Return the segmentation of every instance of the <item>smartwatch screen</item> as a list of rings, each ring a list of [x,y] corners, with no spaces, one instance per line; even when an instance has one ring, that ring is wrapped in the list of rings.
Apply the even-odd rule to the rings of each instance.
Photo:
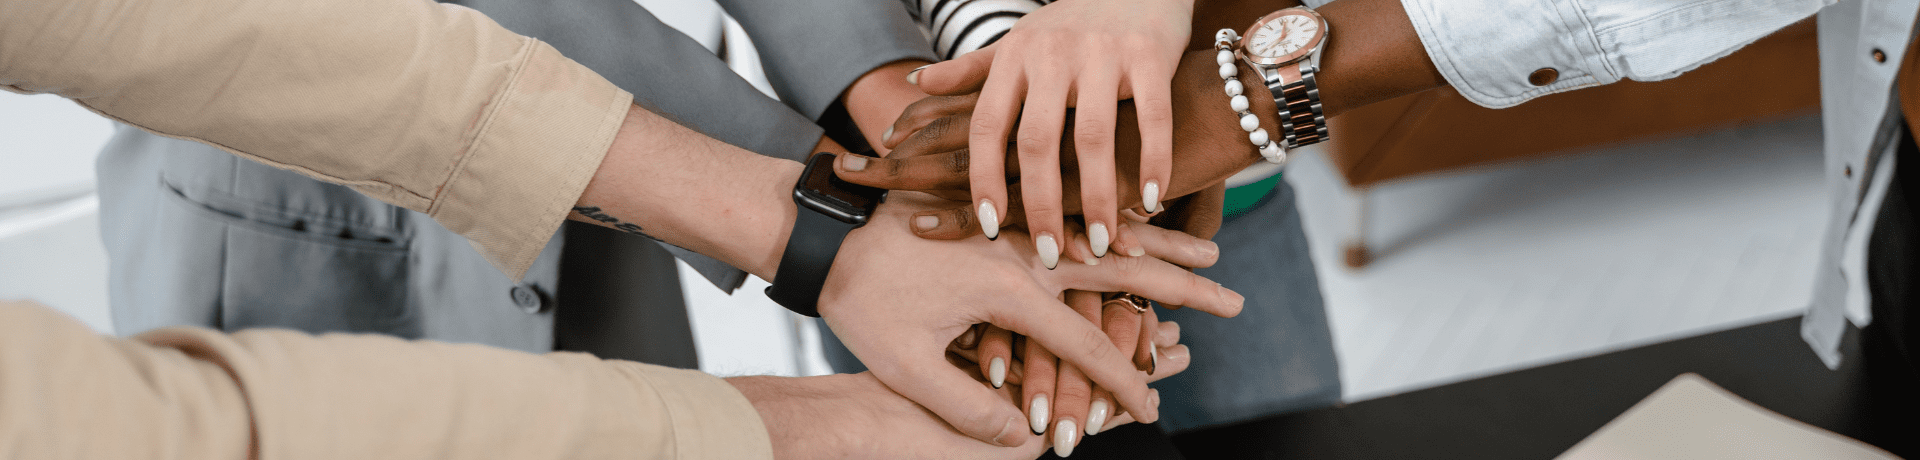
[[[832,154],[816,154],[809,159],[802,181],[803,186],[796,189],[796,199],[802,203],[847,223],[863,223],[885,197],[886,190],[847,182],[838,178],[834,173],[832,163],[837,157]]]

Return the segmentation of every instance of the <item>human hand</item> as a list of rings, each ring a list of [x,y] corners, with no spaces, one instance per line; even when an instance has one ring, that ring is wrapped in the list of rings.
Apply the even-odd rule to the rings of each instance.
[[[834,165],[838,176],[851,182],[894,190],[920,190],[953,199],[971,196],[971,168],[977,156],[972,153],[969,130],[979,94],[953,96],[933,96],[910,105],[893,126],[894,153],[881,159],[844,157]],[[1176,173],[1164,191],[1166,197],[1182,197],[1221,183],[1229,176],[1260,160],[1221,90],[1213,51],[1194,51],[1183,57],[1173,85],[1175,141],[1172,148]],[[916,220],[915,232],[929,238],[962,238],[981,232],[976,206],[970,204],[927,214],[932,218]],[[1141,137],[1137,124],[1123,122],[1115,126],[1116,181],[1135,181],[1140,175],[1137,161]],[[1065,214],[1081,214],[1078,197],[1081,174],[1076,155],[1062,155],[1061,162]],[[1262,84],[1245,71],[1239,77],[1256,96],[1249,97],[1255,113],[1272,113],[1275,109]],[[1144,210],[1139,192],[1124,188],[1117,191],[1119,206]],[[1005,156],[1001,164],[1007,177],[1023,177],[1018,156]],[[999,224],[1003,227],[1025,223],[1026,212],[1010,212]],[[1118,114],[1123,121],[1136,118],[1133,102],[1121,102]],[[1023,207],[1022,193],[1014,193],[1006,204],[1011,210]],[[1260,117],[1262,125],[1272,132],[1279,130],[1275,117]],[[1061,151],[1072,152],[1072,144],[1062,143]],[[1019,192],[1024,182],[1007,186]],[[1115,245],[1123,237],[1114,231]]]
[[[1006,446],[1024,443],[1027,422],[1015,406],[994,401],[990,392],[939,360],[948,344],[974,323],[991,323],[1032,338],[1112,392],[1118,406],[1149,422],[1158,419],[1141,375],[1100,329],[1080,318],[1057,299],[1064,290],[1125,291],[1190,306],[1221,316],[1235,316],[1245,299],[1238,294],[1174,265],[1204,266],[1217,259],[1217,246],[1197,238],[1164,238],[1144,244],[1147,257],[1126,257],[1096,266],[1075,264],[1052,271],[1033,263],[1025,233],[1004,231],[1000,242],[979,238],[954,241],[930,241],[888,226],[905,224],[913,212],[933,204],[932,196],[896,192],[877,212],[872,223],[848,235],[824,288],[820,304],[821,315],[852,352],[893,389],[928,408],[968,436]]]
[[[1060,147],[1068,106],[1077,107],[1076,155],[1081,165],[1080,200],[1096,256],[1105,256],[1117,217],[1114,144],[1118,100],[1133,98],[1146,116],[1138,118],[1144,148],[1136,163],[1143,173],[1138,188],[1148,197],[1147,211],[1154,212],[1171,175],[1172,111],[1169,84],[1189,34],[1193,5],[1192,0],[1109,0],[1098,2],[1055,2],[1026,15],[993,45],[915,72],[916,83],[929,94],[953,95],[980,91],[980,105],[974,112],[969,144],[978,155],[970,170],[971,206],[976,207],[983,232],[995,237],[1002,219],[1012,216],[1002,163],[1009,137],[1017,137],[1017,152],[1026,174],[1020,176],[1026,216],[1040,255],[1050,268],[1056,265],[1065,240]],[[904,133],[897,131],[884,144],[892,148]],[[1019,122],[1018,136],[1010,136],[1016,118]]]

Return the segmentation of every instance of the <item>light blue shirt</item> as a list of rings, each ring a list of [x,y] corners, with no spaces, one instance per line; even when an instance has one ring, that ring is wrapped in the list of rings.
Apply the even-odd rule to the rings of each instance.
[[[1441,75],[1467,99],[1490,108],[1510,107],[1544,95],[1612,83],[1624,79],[1651,81],[1670,78],[1726,55],[1785,26],[1819,13],[1818,22],[1826,178],[1831,210],[1808,313],[1803,324],[1803,336],[1830,368],[1840,365],[1839,342],[1847,316],[1863,327],[1870,320],[1862,253],[1888,179],[1877,171],[1889,171],[1898,136],[1907,135],[1895,100],[1894,79],[1911,38],[1920,0],[1704,0],[1401,0],[1415,29]],[[1529,82],[1529,75],[1542,68],[1555,68],[1560,78],[1540,87]],[[1875,51],[1885,54],[1883,61],[1872,58]]]

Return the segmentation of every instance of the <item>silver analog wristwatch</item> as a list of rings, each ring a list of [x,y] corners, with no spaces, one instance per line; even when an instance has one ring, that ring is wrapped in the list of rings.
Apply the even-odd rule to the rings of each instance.
[[[1286,148],[1292,149],[1325,141],[1329,135],[1315,78],[1319,53],[1325,43],[1329,27],[1324,18],[1309,8],[1294,7],[1276,11],[1256,21],[1242,37],[1238,52],[1240,59],[1259,72],[1279,108],[1281,129]]]

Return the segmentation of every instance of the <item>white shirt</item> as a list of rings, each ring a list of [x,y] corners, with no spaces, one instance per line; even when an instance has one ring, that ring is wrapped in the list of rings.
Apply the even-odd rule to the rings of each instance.
[[[1605,0],[1401,0],[1419,36],[1442,76],[1467,99],[1490,108],[1510,107],[1543,95],[1612,83],[1624,78],[1643,81],[1671,78],[1730,53],[1785,26],[1817,13],[1827,182],[1831,212],[1809,309],[1803,324],[1803,336],[1830,368],[1840,365],[1838,347],[1846,316],[1862,327],[1869,322],[1863,250],[1886,185],[1893,155],[1887,154],[1905,132],[1894,94],[1894,79],[1912,35],[1920,0],[1712,0],[1688,1]],[[1529,75],[1542,68],[1555,68],[1560,78],[1540,87],[1529,83]],[[1884,61],[1872,58],[1875,50],[1884,54]]]

